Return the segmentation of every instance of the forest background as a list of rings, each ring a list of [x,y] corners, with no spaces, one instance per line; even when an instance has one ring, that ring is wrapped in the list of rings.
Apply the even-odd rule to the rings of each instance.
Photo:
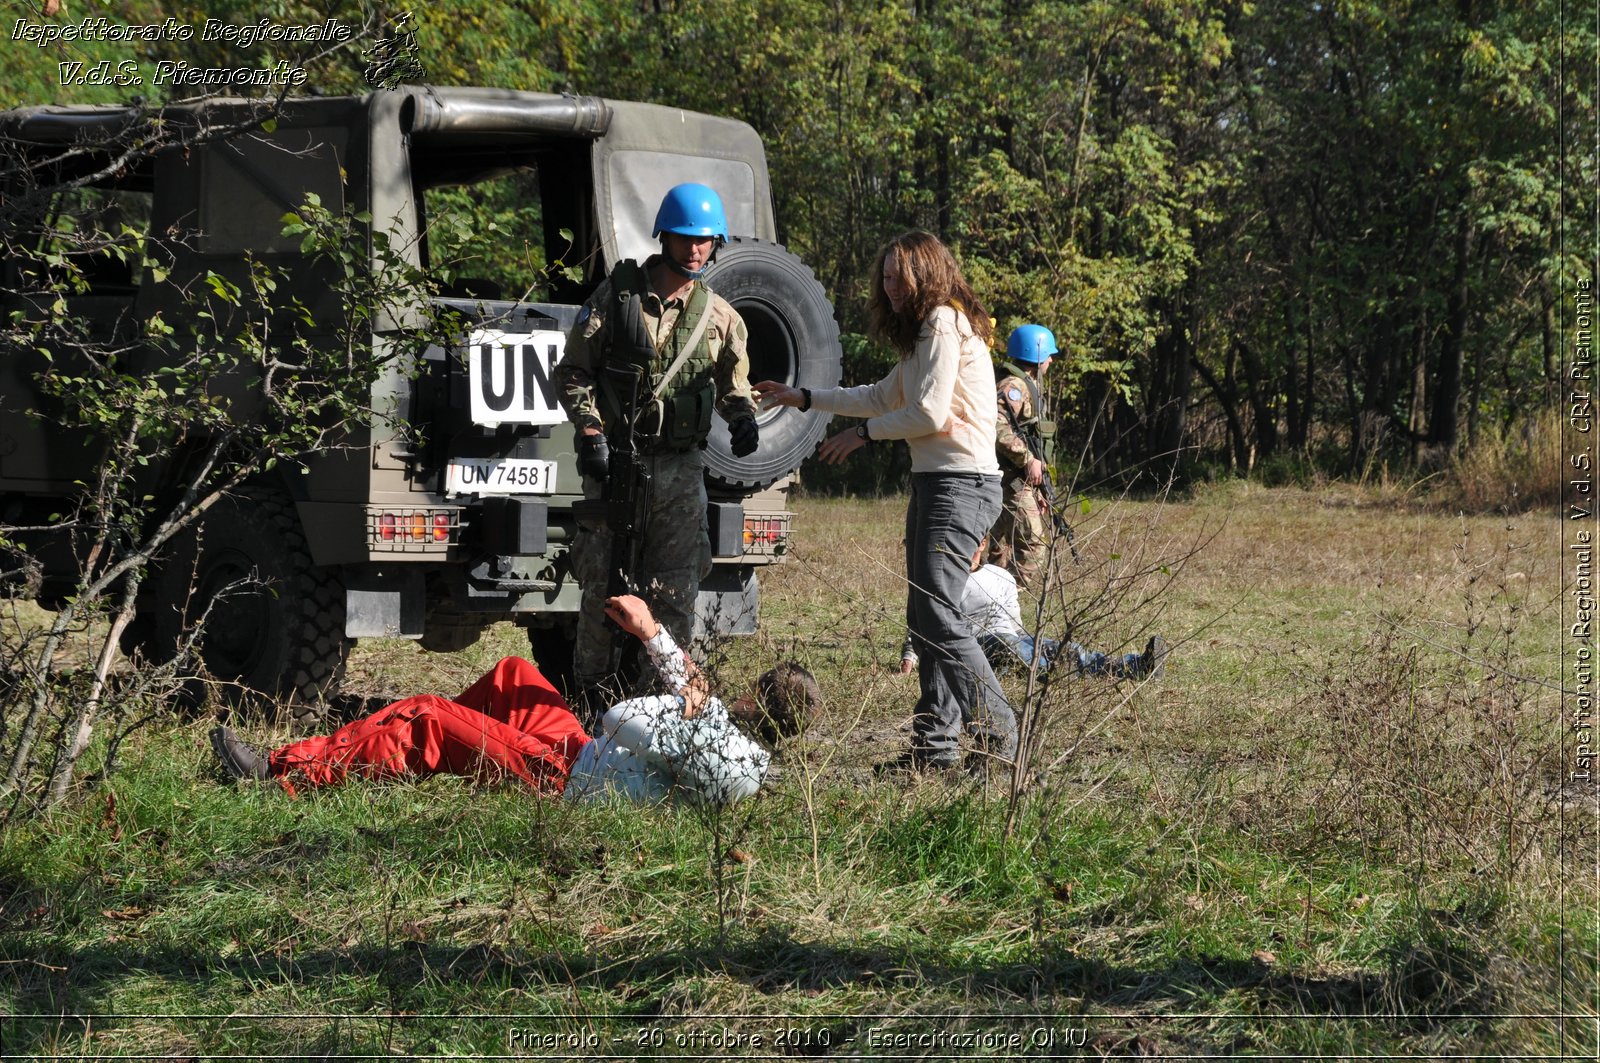
[[[876,247],[896,231],[924,227],[951,241],[1003,334],[1029,320],[1052,328],[1064,353],[1052,378],[1067,453],[1084,455],[1084,483],[1127,482],[1139,469],[1177,465],[1182,478],[1252,472],[1271,482],[1403,472],[1458,487],[1452,499],[1478,509],[1555,503],[1562,483],[1553,451],[1565,409],[1561,348],[1578,279],[1593,277],[1596,26],[1561,2],[1259,2],[939,0],[556,0],[377,6],[217,0],[204,3],[73,3],[46,22],[104,16],[117,24],[233,22],[307,26],[331,16],[411,31],[427,81],[644,100],[740,117],[760,131],[769,154],[781,239],[811,264],[834,298],[846,338],[846,381],[875,379],[890,357],[864,340],[864,279]],[[199,67],[303,61],[304,45],[189,41],[41,46],[12,41],[0,78],[5,105],[126,99],[129,88],[62,85],[62,60],[174,59]],[[360,45],[313,60],[302,92],[365,92]],[[810,472],[814,488],[861,488],[898,481],[904,454],[888,448],[844,473]],[[471,204],[484,221],[518,210],[510,201]]]

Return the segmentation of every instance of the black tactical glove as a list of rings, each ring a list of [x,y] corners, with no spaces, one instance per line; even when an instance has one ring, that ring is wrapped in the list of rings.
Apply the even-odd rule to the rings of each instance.
[[[745,457],[755,452],[759,443],[759,429],[754,417],[741,419],[730,424],[731,453],[736,457]]]
[[[578,443],[577,460],[578,468],[582,474],[603,482],[608,478],[610,452],[608,443],[603,433],[598,433],[593,435],[580,434]]]

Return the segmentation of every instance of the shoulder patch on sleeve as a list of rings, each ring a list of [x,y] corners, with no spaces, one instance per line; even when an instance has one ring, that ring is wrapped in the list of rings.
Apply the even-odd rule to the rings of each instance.
[[[1015,387],[1011,387],[1006,391],[1006,396],[1011,403],[1016,403],[1020,402],[1023,396],[1020,390]]]

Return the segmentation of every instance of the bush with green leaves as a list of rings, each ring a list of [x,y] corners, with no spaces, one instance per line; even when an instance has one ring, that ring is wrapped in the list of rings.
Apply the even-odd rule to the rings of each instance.
[[[176,656],[126,682],[111,682],[119,646],[140,641],[135,622],[140,586],[171,543],[221,499],[312,452],[336,448],[351,431],[386,412],[372,408],[373,383],[391,360],[415,359],[423,346],[448,334],[455,323],[429,303],[433,282],[362,213],[329,210],[314,193],[283,219],[285,235],[298,236],[303,265],[326,277],[339,313],[331,327],[285,285],[286,268],[248,255],[233,274],[211,269],[183,283],[169,273],[174,245],[193,233],[144,233],[127,224],[112,224],[105,204],[60,213],[64,193],[83,204],[82,190],[115,185],[118,174],[162,151],[196,147],[154,116],[135,113],[122,133],[102,143],[75,145],[49,157],[15,151],[4,160],[8,185],[26,190],[6,203],[6,253],[26,262],[0,341],[15,359],[36,352],[34,385],[49,409],[34,412],[95,441],[101,455],[70,500],[42,526],[0,525],[8,582],[26,582],[32,545],[46,535],[69,543],[79,563],[77,582],[54,615],[26,632],[4,664],[9,681],[0,697],[0,798],[9,799],[7,814],[57,805],[67,793],[103,715],[114,720],[99,773],[110,770],[120,731],[191,662],[204,617],[185,634]],[[182,312],[104,328],[77,307],[90,270],[107,258],[117,259],[149,284],[170,286]],[[266,105],[252,122],[198,135],[240,137],[272,126]],[[371,336],[382,320],[407,323],[398,341],[377,350]],[[94,165],[67,167],[61,155],[89,157]]]

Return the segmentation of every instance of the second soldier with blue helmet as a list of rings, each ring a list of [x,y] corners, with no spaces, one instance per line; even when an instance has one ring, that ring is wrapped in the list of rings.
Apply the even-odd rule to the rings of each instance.
[[[747,329],[736,310],[700,279],[729,234],[723,203],[715,190],[701,183],[674,185],[663,197],[653,227],[661,249],[643,262],[621,261],[591,295],[566,339],[565,354],[554,370],[560,401],[576,430],[578,463],[588,498],[602,494],[611,448],[632,425],[633,442],[650,475],[649,503],[638,570],[631,574],[638,591],[680,645],[690,646],[698,587],[712,565],[702,453],[715,411],[729,423],[732,453],[740,458],[756,451],[759,439],[748,376]],[[610,635],[603,620],[611,533],[604,527],[580,526],[572,566],[583,587],[572,669],[578,690],[597,693],[613,684]],[[637,369],[638,386],[625,396],[614,382],[622,378],[607,367]]]
[[[1037,324],[1026,324],[1015,328],[1008,338],[1006,362],[997,370],[997,454],[1003,474],[1003,512],[991,532],[988,562],[1010,570],[1020,585],[1038,592],[1038,581],[1049,547],[1050,510],[1044,486],[1053,454],[1055,426],[1047,416],[1042,388],[1044,375],[1058,349],[1052,330]]]

